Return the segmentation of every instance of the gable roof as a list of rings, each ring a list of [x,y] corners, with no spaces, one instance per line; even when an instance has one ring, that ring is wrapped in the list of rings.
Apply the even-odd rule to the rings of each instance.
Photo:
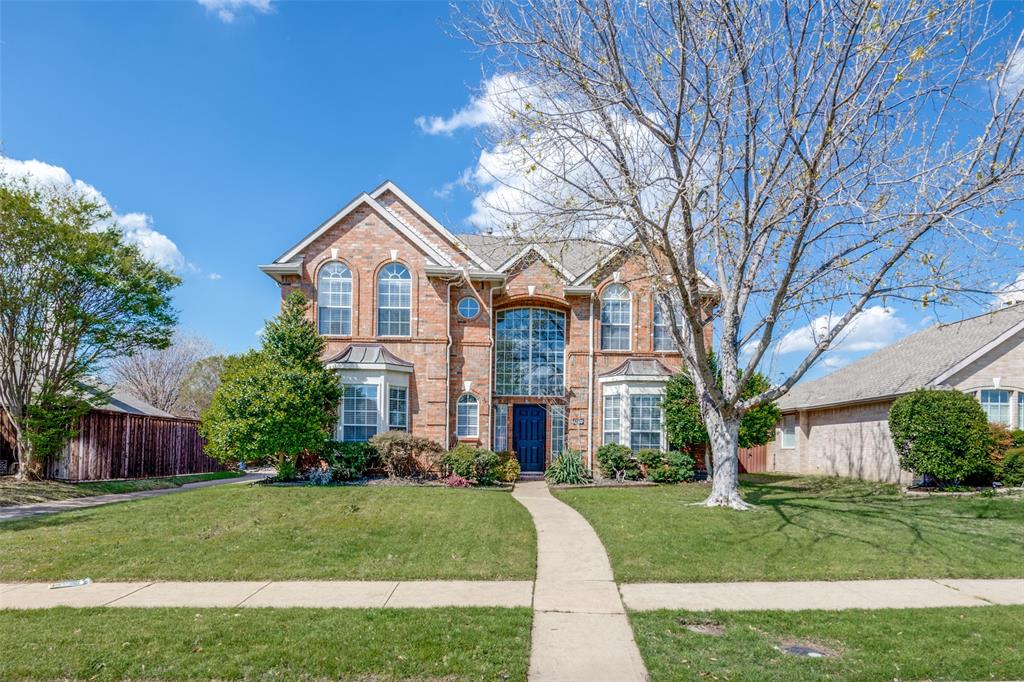
[[[569,281],[573,283],[578,281],[579,275],[612,253],[614,249],[606,245],[583,240],[567,240],[556,242],[531,242],[503,235],[465,234],[460,237],[471,248],[499,270],[507,270],[532,251],[540,256],[562,274]]]
[[[1024,304],[1017,304],[955,322],[939,324],[914,334],[819,379],[798,384],[779,400],[779,406],[783,411],[867,401],[892,397],[921,388],[940,385],[956,372],[1024,329]]]

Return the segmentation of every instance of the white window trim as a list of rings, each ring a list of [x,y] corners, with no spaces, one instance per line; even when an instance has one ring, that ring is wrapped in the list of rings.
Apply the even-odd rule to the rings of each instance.
[[[598,344],[600,352],[619,353],[627,353],[632,351],[633,328],[634,318],[634,296],[632,291],[622,283],[615,282],[607,285],[599,298],[598,333]],[[627,333],[628,344],[626,348],[618,349],[606,349],[604,346],[604,339],[603,330],[605,326],[603,320],[603,316],[605,299],[604,296],[609,288],[617,285],[625,289],[628,295],[626,300],[629,306],[629,319],[627,327],[628,335]],[[610,299],[617,301],[621,301],[624,299]]]
[[[382,338],[411,338],[413,329],[413,304],[415,295],[414,290],[414,279],[411,268],[405,263],[398,261],[392,261],[381,266],[377,273],[374,285],[375,289],[375,316],[376,336]],[[388,280],[409,282],[409,319],[408,323],[409,329],[408,333],[402,334],[385,334],[381,332],[381,310],[403,310],[407,308],[393,306],[381,307],[381,285],[383,272],[393,264],[401,265],[409,275],[408,280],[396,278],[388,278]]]
[[[383,433],[389,430],[388,400],[391,386],[406,388],[406,415],[409,432],[412,428],[410,408],[411,392],[409,385],[409,373],[402,371],[388,371],[353,369],[347,369],[339,373],[338,381],[342,385],[372,385],[377,387],[377,433]],[[342,441],[344,436],[343,425],[343,396],[338,408],[337,422],[335,429],[335,440]]]
[[[1003,388],[988,387],[979,389],[976,399],[986,412],[986,417],[988,417],[988,409],[985,402],[981,399],[984,392],[1000,392],[1006,394],[1007,398],[1006,407],[1006,420],[999,422],[991,422],[994,423],[1000,423],[1009,428],[1013,428],[1014,421],[1013,416],[1015,398],[1013,389]],[[987,403],[988,405],[995,406],[997,405],[1001,407],[1004,403]]]
[[[388,426],[388,430],[394,430],[391,421],[391,415],[390,402],[392,389],[399,389],[405,391],[405,423],[402,431],[411,432],[411,426],[409,416],[409,391],[407,386],[392,384],[387,384],[387,395],[386,411]]]
[[[656,382],[621,381],[615,384],[609,383],[603,384],[602,399],[602,444],[604,440],[604,407],[603,396],[610,395],[618,395],[620,399],[620,416],[619,443],[629,448],[631,441],[631,416],[630,397],[634,395],[655,395],[664,400],[665,390],[665,382],[663,377]],[[661,407],[661,424],[660,447],[661,451],[667,451],[668,447],[664,408]]]
[[[505,403],[495,403],[492,408],[492,420],[493,422],[491,434],[491,447],[496,451],[509,451],[508,417],[509,405]],[[499,431],[499,427],[503,435],[504,442],[503,447],[498,448],[497,438]]]
[[[499,314],[521,309],[541,309],[556,312],[562,315],[563,324],[562,381],[560,393],[556,394],[541,394],[525,393],[521,394],[501,393],[497,391],[498,382],[496,365],[497,359],[497,351],[493,352],[492,364],[495,370],[494,385],[494,395],[504,398],[514,398],[533,397],[554,398],[566,396],[566,369],[568,365],[570,344],[569,339],[569,319],[570,313],[554,307],[546,306],[517,306],[502,309],[493,312],[492,332],[497,340],[497,331],[496,327]],[[529,335],[532,340],[533,319],[531,314],[529,325]]]
[[[789,415],[792,419],[792,435],[793,439],[791,444],[786,445],[786,439],[785,435],[787,430],[787,415],[783,415],[781,418],[782,422],[779,429],[779,449],[786,450],[792,450],[796,449],[797,437],[797,420],[795,416]]]
[[[480,401],[478,397],[471,393],[463,393],[456,401],[456,428],[455,430],[457,438],[467,440],[477,440],[480,436]],[[475,417],[473,425],[473,433],[460,433],[459,428],[459,413],[461,406],[469,402],[464,403],[463,398],[472,398],[475,409]]]
[[[321,263],[317,269],[315,278],[317,331],[321,336],[328,338],[349,338],[353,336],[353,330],[355,326],[356,294],[356,281],[354,272],[348,263],[340,259],[331,258]],[[350,297],[350,304],[347,308],[349,312],[349,330],[347,334],[341,334],[325,333],[321,331],[321,318],[320,307],[344,310],[346,306],[320,306],[320,298],[321,278],[325,268],[334,263],[342,265],[349,271]]]

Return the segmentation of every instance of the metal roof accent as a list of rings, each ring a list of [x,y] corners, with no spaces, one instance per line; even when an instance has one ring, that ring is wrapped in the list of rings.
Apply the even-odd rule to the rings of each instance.
[[[350,344],[336,355],[326,360],[325,364],[328,368],[337,369],[386,369],[409,372],[413,371],[413,363],[400,358],[380,344]]]
[[[631,358],[624,361],[614,368],[599,375],[600,379],[605,379],[613,377],[621,377],[625,378],[634,377],[670,377],[674,374],[657,359],[641,358]]]

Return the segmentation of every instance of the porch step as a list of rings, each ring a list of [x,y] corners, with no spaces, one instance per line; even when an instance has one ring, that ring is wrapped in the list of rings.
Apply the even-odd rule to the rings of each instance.
[[[535,481],[544,480],[544,472],[522,472],[519,477],[518,481]]]

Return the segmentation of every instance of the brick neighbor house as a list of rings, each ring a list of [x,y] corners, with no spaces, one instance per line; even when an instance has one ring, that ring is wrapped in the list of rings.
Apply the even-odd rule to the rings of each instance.
[[[960,390],[978,398],[990,422],[1000,423],[1012,429],[1024,429],[1024,302],[956,322],[932,326],[821,378],[798,384],[778,402],[783,417],[768,455],[769,467],[774,471],[838,476],[906,483],[912,480],[911,472],[902,471],[888,428],[888,415],[895,398],[921,388]]]
[[[390,181],[372,191],[358,196],[270,264],[259,267],[280,285],[282,297],[297,289],[313,302],[309,314],[327,341],[326,364],[337,370],[346,390],[339,409],[338,440],[363,440],[389,429],[407,430],[449,446],[460,441],[516,452],[524,471],[540,471],[565,447],[580,450],[592,467],[594,450],[606,441],[659,449],[667,446],[660,402],[666,380],[682,366],[641,258],[581,241],[547,246],[517,243],[504,236],[453,234]],[[715,294],[709,282],[709,306]],[[705,329],[708,344],[713,330]]]

